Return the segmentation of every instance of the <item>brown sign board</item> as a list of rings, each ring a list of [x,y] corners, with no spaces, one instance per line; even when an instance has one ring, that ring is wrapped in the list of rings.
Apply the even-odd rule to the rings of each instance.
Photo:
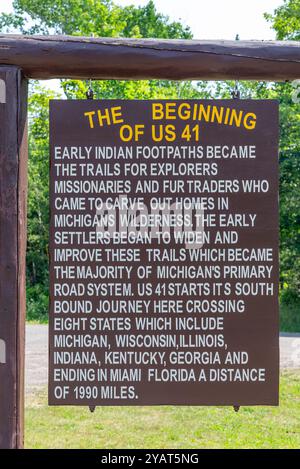
[[[68,100],[55,100],[50,102],[50,151],[51,155],[50,194],[51,211],[50,234],[50,322],[49,405],[278,405],[279,376],[278,289],[278,105],[276,101],[236,100]]]

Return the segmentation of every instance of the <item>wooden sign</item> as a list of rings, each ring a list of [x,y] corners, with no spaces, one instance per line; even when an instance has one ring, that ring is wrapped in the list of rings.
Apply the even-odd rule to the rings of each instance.
[[[228,100],[107,101],[57,101],[50,104],[51,188],[50,267],[50,344],[49,405],[278,405],[278,363],[278,104],[273,101]]]

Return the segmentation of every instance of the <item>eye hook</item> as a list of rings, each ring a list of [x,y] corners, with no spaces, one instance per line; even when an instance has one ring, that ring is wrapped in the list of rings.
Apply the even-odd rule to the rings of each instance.
[[[231,95],[232,99],[240,99],[241,95],[240,93],[238,81],[236,79],[234,88],[231,92]],[[239,35],[240,34],[236,34],[235,40],[238,41],[240,40]]]
[[[88,88],[86,92],[86,98],[89,99],[93,99],[94,97],[94,92],[92,86],[92,81],[93,80],[89,79],[89,83]]]

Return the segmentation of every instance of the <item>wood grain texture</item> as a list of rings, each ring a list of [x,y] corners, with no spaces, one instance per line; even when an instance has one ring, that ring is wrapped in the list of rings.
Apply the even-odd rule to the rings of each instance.
[[[300,42],[294,41],[216,41],[104,38],[88,38],[72,36],[26,36],[1,34],[0,39],[0,63],[19,66],[27,77],[42,79],[52,78],[101,79],[170,79],[174,80],[185,79],[210,79],[214,80],[233,79],[264,80],[280,81],[300,78]]]
[[[0,364],[0,448],[21,448],[23,444],[24,374],[25,336],[25,264],[26,242],[26,208],[27,186],[27,140],[26,136],[27,118],[27,82],[23,79],[20,68],[15,67],[6,67],[0,66],[0,77],[6,84],[6,103],[0,103],[0,338],[5,341],[6,349],[6,363]]]

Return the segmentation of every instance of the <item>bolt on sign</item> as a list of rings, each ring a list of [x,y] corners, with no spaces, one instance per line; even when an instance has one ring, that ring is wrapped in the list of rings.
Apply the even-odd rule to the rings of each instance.
[[[53,100],[50,105],[51,180],[50,273],[50,348],[49,405],[278,405],[279,356],[278,335],[278,104],[274,101],[230,100],[164,100],[142,101],[110,100]]]

